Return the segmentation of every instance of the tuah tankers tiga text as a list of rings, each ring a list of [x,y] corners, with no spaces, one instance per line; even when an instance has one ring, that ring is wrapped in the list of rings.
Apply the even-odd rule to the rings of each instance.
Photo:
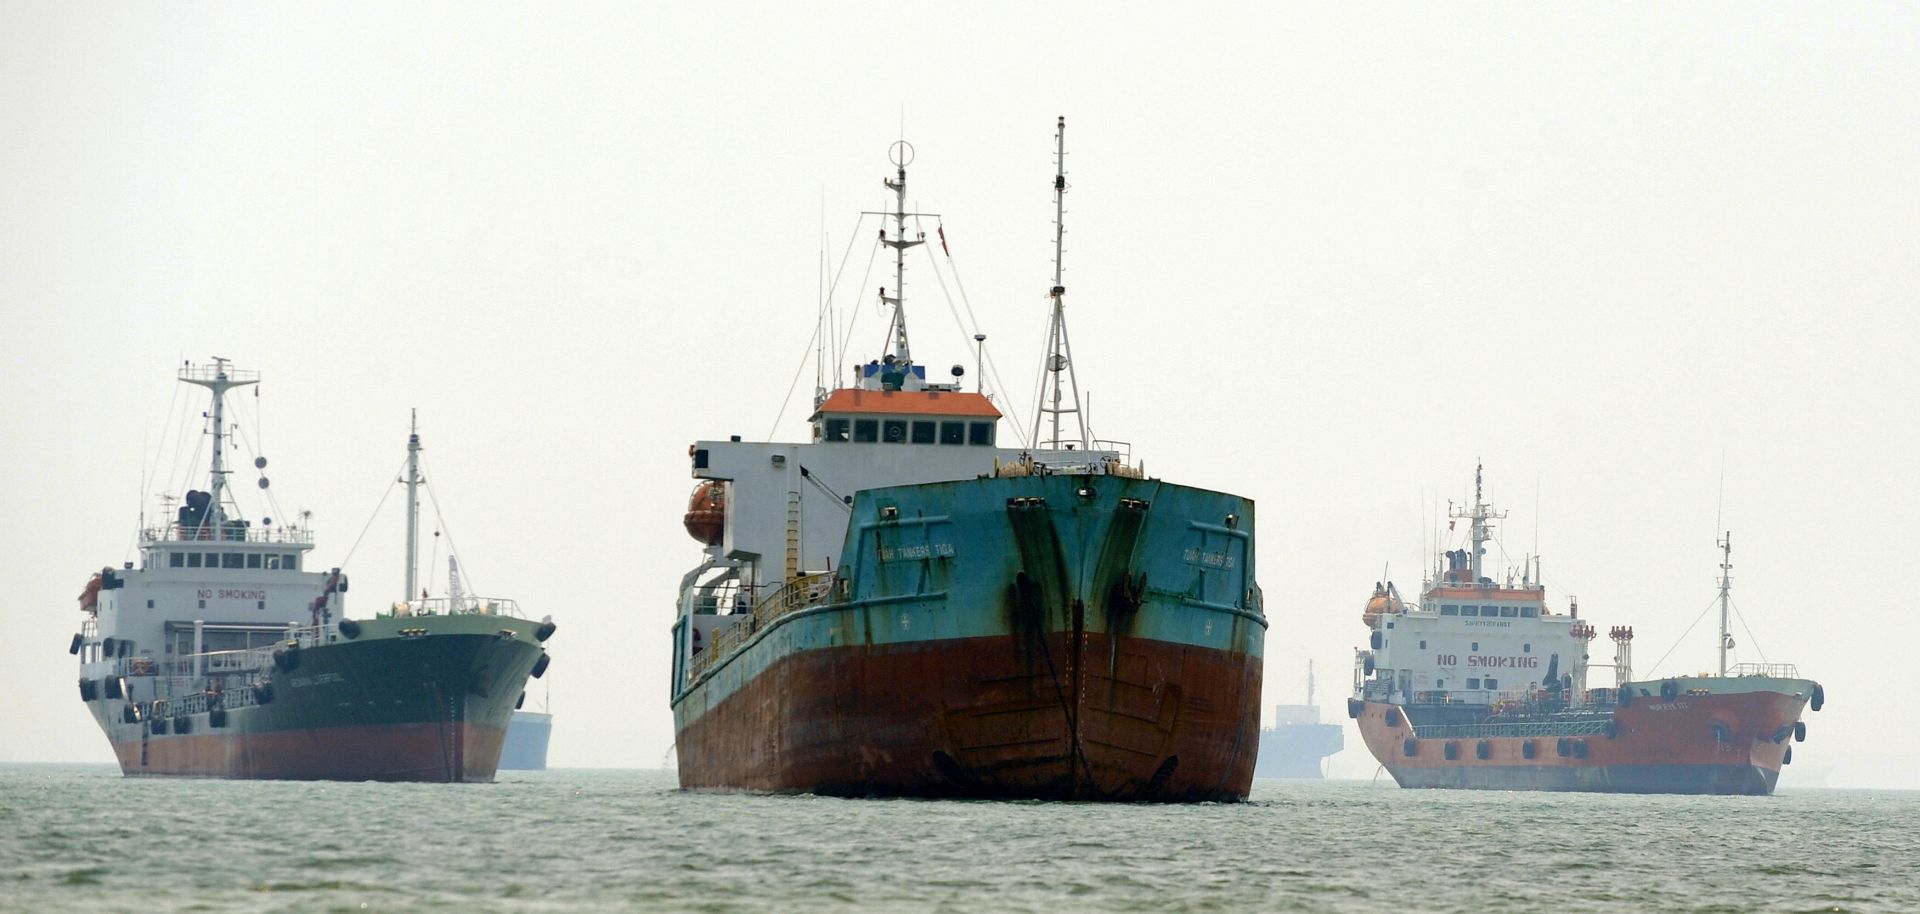
[[[879,244],[893,250],[894,284],[880,293],[892,316],[885,356],[854,367],[847,384],[818,390],[806,443],[699,441],[689,448],[696,485],[686,527],[705,547],[705,560],[684,576],[671,639],[678,775],[683,787],[833,794],[1174,801],[1241,800],[1249,790],[1257,747],[1264,617],[1254,576],[1254,504],[1248,498],[1151,479],[1128,461],[1124,446],[1090,439],[1067,344],[1059,253],[1065,181],[1062,119],[1055,179],[1056,238],[1051,327],[1031,449],[999,446],[1000,408],[980,391],[930,378],[909,347],[905,306],[906,252],[927,241],[905,206],[910,145],[894,144],[893,211],[884,214]],[[1078,437],[1062,435],[1066,419],[1080,426]]]
[[[1636,680],[1631,670],[1632,627],[1612,627],[1614,686],[1588,689],[1589,646],[1598,633],[1571,602],[1565,614],[1548,609],[1535,558],[1500,581],[1483,575],[1483,559],[1497,513],[1485,502],[1476,470],[1474,505],[1451,514],[1470,523],[1467,548],[1445,550],[1417,602],[1404,602],[1390,582],[1377,584],[1363,614],[1371,643],[1355,655],[1355,692],[1348,705],[1372,754],[1402,787],[1435,787],[1708,794],[1771,794],[1794,742],[1806,738],[1802,707],[1822,708],[1825,690],[1787,664],[1727,664],[1730,539],[1723,539],[1719,673]]]
[[[254,523],[242,517],[228,485],[226,392],[257,383],[258,373],[235,370],[217,358],[212,365],[182,367],[178,379],[212,392],[207,418],[212,457],[207,490],[189,490],[163,523],[141,529],[137,561],[93,574],[81,594],[82,626],[69,648],[80,660],[79,697],[107,736],[124,774],[342,780],[491,781],[507,723],[529,675],[547,666],[542,644],[555,628],[521,619],[511,602],[462,596],[401,601],[374,619],[345,619],[346,576],[338,569],[310,570],[312,539],[305,525]],[[419,438],[409,438],[407,595],[413,595]]]

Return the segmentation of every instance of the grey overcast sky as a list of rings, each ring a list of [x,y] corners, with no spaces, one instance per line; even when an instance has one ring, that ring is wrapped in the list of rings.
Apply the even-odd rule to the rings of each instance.
[[[888,143],[903,135],[917,146],[911,201],[943,216],[954,263],[1016,404],[1027,403],[1045,325],[1053,118],[1070,118],[1069,307],[1076,353],[1100,435],[1132,441],[1154,476],[1251,495],[1259,504],[1259,572],[1270,615],[1265,703],[1301,701],[1309,658],[1331,715],[1348,690],[1363,601],[1383,572],[1416,589],[1439,506],[1465,495],[1477,460],[1511,517],[1499,531],[1507,557],[1539,549],[1555,605],[1577,594],[1584,618],[1636,627],[1639,672],[1708,669],[1716,573],[1715,520],[1734,532],[1738,659],[1795,662],[1830,694],[1783,784],[1920,786],[1920,733],[1897,691],[1920,631],[1908,602],[1919,503],[1913,310],[1920,297],[1920,6],[1909,4],[1216,4],[921,4],[15,3],[0,6],[0,524],[0,607],[13,650],[0,669],[0,761],[110,761],[108,745],[76,700],[67,642],[88,573],[129,559],[142,499],[188,482],[172,442],[202,405],[175,388],[174,365],[219,354],[265,373],[260,398],[243,402],[284,511],[312,510],[320,564],[347,566],[350,614],[367,616],[399,595],[401,520],[394,497],[350,555],[402,459],[408,408],[417,406],[444,521],[478,587],[560,621],[550,682],[556,766],[658,766],[672,741],[664,640],[679,576],[700,558],[679,522],[690,490],[686,444],[703,436],[802,437],[823,234],[837,262],[860,211],[881,208]],[[926,273],[909,291],[921,361],[972,363],[965,336]],[[853,355],[875,355],[882,332],[857,241],[840,301],[861,315]],[[1366,778],[1375,766],[1353,733],[1334,773]]]

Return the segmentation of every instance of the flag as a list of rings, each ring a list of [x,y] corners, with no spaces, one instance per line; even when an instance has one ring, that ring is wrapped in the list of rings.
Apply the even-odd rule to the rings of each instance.
[[[947,242],[944,235],[944,224],[937,226],[937,232],[942,246],[943,252],[950,257],[950,250],[948,249]]]

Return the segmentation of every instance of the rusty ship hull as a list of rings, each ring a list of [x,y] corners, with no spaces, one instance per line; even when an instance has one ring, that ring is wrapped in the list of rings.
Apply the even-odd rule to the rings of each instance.
[[[1792,742],[1806,735],[1799,717],[1817,688],[1812,681],[1758,677],[1686,677],[1628,685],[1628,702],[1539,720],[1488,717],[1470,724],[1447,721],[1442,710],[1356,700],[1349,706],[1370,751],[1402,787],[1642,793],[1767,795],[1773,792],[1783,765],[1790,763]]]
[[[707,661],[674,700],[680,780],[684,787],[852,795],[1164,801],[1238,800],[1248,795],[1257,751],[1264,619],[1253,577],[1253,504],[1241,497],[1144,479],[1064,474],[987,478],[867,490],[856,496],[840,567],[821,598],[785,605],[777,598],[755,611],[742,646]]]

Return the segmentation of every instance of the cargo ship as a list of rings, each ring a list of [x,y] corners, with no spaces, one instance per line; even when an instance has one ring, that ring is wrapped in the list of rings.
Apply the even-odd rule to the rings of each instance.
[[[1311,659],[1308,664],[1307,704],[1275,704],[1275,726],[1261,729],[1255,776],[1259,778],[1292,779],[1320,779],[1326,777],[1327,759],[1344,748],[1344,728],[1341,724],[1322,722],[1321,707],[1315,702],[1315,679]]]
[[[1507,516],[1486,503],[1478,467],[1473,506],[1450,510],[1451,519],[1469,521],[1466,548],[1445,550],[1429,573],[1418,601],[1403,601],[1391,582],[1377,582],[1363,614],[1370,645],[1356,651],[1353,695],[1347,707],[1371,753],[1401,786],[1641,793],[1767,795],[1775,789],[1781,767],[1792,761],[1792,743],[1806,738],[1802,709],[1821,710],[1825,689],[1787,664],[1727,663],[1731,556],[1730,535],[1721,539],[1719,671],[1692,675],[1636,680],[1631,665],[1632,627],[1613,626],[1614,682],[1610,687],[1588,688],[1589,647],[1599,630],[1581,617],[1572,597],[1564,614],[1548,608],[1536,556],[1496,580],[1482,572],[1494,522]]]
[[[678,777],[683,788],[848,795],[1166,801],[1240,800],[1249,791],[1256,754],[1265,617],[1254,575],[1254,504],[1249,498],[1148,478],[1130,458],[1130,447],[1093,438],[1087,428],[1067,339],[1060,254],[1066,185],[1063,118],[1056,136],[1054,280],[1050,290],[1052,316],[1030,447],[1000,446],[1001,409],[978,389],[966,391],[956,364],[951,382],[931,379],[908,345],[905,252],[926,243],[905,207],[910,144],[893,145],[892,210],[883,214],[879,243],[893,252],[894,284],[879,295],[891,318],[884,357],[855,365],[842,385],[818,387],[808,442],[702,440],[689,447],[696,487],[685,522],[705,556],[682,580],[670,636]]]
[[[235,370],[222,358],[209,365],[182,367],[178,379],[212,393],[205,432],[212,442],[208,488],[187,490],[176,511],[167,498],[163,523],[140,526],[137,562],[106,568],[90,577],[80,597],[82,623],[69,648],[80,660],[79,697],[110,742],[124,775],[396,781],[485,781],[493,779],[507,722],[529,675],[547,664],[542,645],[554,627],[521,619],[511,601],[459,597],[403,600],[373,619],[346,618],[347,576],[338,568],[314,569],[308,556],[314,545],[307,525],[244,518],[229,488],[227,391],[259,383],[258,372]],[[409,438],[407,596],[414,592],[419,436]]]

